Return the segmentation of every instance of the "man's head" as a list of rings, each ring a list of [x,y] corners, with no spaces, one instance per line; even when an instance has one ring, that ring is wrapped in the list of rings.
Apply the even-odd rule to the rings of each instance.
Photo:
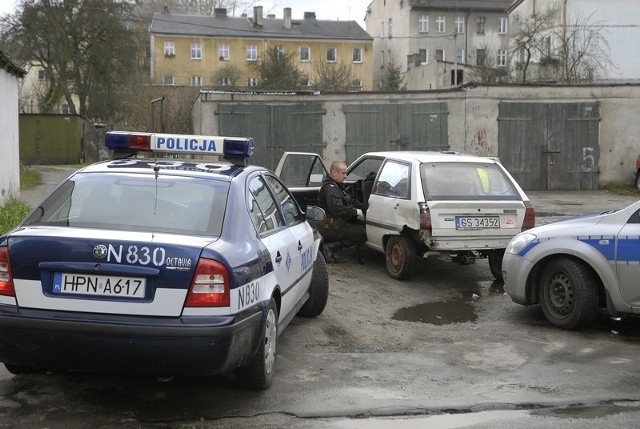
[[[329,174],[332,179],[338,183],[343,183],[347,176],[347,168],[345,163],[341,161],[334,161],[331,165]]]

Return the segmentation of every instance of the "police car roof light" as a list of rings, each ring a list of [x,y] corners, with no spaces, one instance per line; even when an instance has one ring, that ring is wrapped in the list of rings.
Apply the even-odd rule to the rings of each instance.
[[[172,134],[146,133],[135,133],[119,131],[106,132],[105,143],[108,149],[121,152],[156,151],[177,153],[200,154],[221,155],[227,158],[248,158],[253,155],[254,143],[252,138],[210,136]]]

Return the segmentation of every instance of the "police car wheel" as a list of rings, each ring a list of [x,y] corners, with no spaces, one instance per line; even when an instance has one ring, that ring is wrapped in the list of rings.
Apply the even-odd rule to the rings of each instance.
[[[241,384],[250,389],[257,390],[263,390],[269,388],[272,383],[274,372],[275,362],[277,351],[277,333],[278,329],[277,325],[278,315],[277,307],[274,299],[271,297],[267,311],[267,315],[261,335],[260,343],[256,354],[249,365],[237,368],[235,372],[236,377]]]
[[[558,258],[549,262],[542,272],[538,286],[539,299],[541,308],[546,319],[554,326],[565,329],[577,329],[591,323],[598,314],[599,298],[597,283],[593,273],[584,263],[568,258]]]
[[[388,239],[386,246],[386,264],[389,275],[396,280],[404,280],[410,277],[414,272],[417,259],[416,252],[412,242],[406,236],[393,236]]]
[[[31,374],[43,373],[44,369],[38,367],[34,367],[4,363],[5,368],[6,367],[7,371],[14,375]]]
[[[504,254],[504,250],[495,250],[490,252],[488,256],[489,267],[492,274],[496,280],[502,282],[504,281],[501,269],[502,265],[502,262]]]
[[[322,253],[319,251],[314,264],[312,278],[309,290],[309,298],[305,304],[299,310],[298,315],[305,317],[316,317],[322,313],[327,303],[329,290],[329,281],[326,262]]]

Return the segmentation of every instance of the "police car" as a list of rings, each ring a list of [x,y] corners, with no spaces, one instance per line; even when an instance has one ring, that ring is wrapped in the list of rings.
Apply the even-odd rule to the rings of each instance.
[[[562,220],[531,229],[514,237],[507,246],[502,266],[505,292],[518,304],[527,305],[539,304],[545,317],[552,325],[566,329],[576,329],[589,325],[600,312],[612,315],[640,314],[640,288],[637,281],[640,276],[640,201],[623,209],[583,215]]]
[[[233,369],[238,379],[249,388],[264,389],[272,383],[278,335],[296,315],[313,317],[322,313],[328,298],[328,276],[324,259],[319,250],[321,238],[306,219],[323,213],[310,206],[305,214],[279,179],[265,168],[245,165],[253,150],[253,139],[121,132],[108,132],[105,144],[119,158],[80,169],[65,181],[13,231],[0,238],[0,359],[13,374],[53,369],[142,373],[164,376],[188,374],[214,374]],[[166,152],[196,158],[193,154],[215,155],[214,160],[138,158],[131,155],[137,151]]]

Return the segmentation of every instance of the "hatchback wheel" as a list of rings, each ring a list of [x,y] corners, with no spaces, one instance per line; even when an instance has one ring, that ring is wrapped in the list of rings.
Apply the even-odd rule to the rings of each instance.
[[[541,274],[538,288],[540,304],[544,315],[552,325],[565,329],[576,329],[591,323],[597,315],[599,303],[598,288],[594,274],[581,262],[568,258],[558,258],[550,262]]]
[[[393,236],[388,239],[386,246],[386,264],[389,275],[393,278],[399,280],[404,280],[408,278],[413,274],[417,260],[417,256],[415,248],[412,242],[406,236]]]
[[[277,355],[277,324],[278,314],[276,304],[273,297],[269,303],[267,314],[263,329],[259,346],[256,354],[251,363],[247,366],[237,368],[235,372],[237,379],[245,386],[251,389],[258,390],[264,390],[271,386],[273,379],[276,355]]]

